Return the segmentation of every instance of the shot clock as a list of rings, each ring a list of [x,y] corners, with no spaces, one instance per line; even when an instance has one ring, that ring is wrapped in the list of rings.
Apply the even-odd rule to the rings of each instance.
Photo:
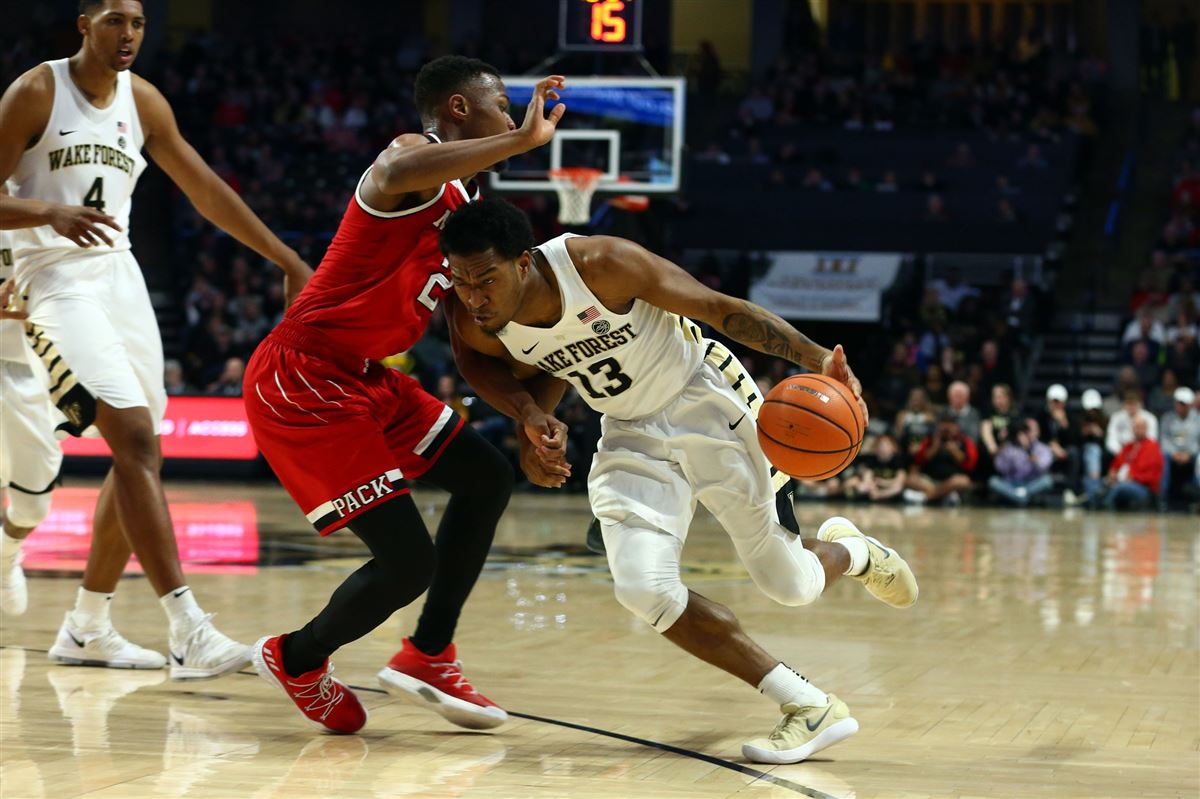
[[[642,5],[647,0],[560,0],[559,50],[569,52],[587,51],[598,52],[640,52],[642,48]]]

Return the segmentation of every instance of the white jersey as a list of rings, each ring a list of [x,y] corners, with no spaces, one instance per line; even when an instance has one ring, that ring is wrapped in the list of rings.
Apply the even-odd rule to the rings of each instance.
[[[636,298],[627,314],[617,314],[606,308],[591,292],[579,274],[566,249],[566,240],[575,234],[564,234],[537,247],[553,270],[561,293],[563,315],[557,324],[549,328],[526,327],[510,321],[497,336],[515,359],[538,367],[574,385],[585,402],[594,409],[616,419],[635,419],[658,412],[680,394],[695,374],[705,357],[707,342],[701,337],[699,327],[690,321]]]
[[[105,230],[114,243],[112,247],[103,244],[87,249],[86,254],[103,255],[131,249],[128,233],[132,193],[147,161],[141,154],[144,138],[134,99],[131,74],[126,71],[117,73],[117,89],[112,103],[102,110],[90,104],[70,77],[67,59],[46,62],[53,72],[54,86],[53,106],[46,128],[36,144],[24,152],[8,184],[12,196],[76,206],[89,205],[116,219],[123,232]],[[47,225],[13,231],[13,251],[19,267],[16,275],[23,286],[31,274],[66,255],[80,257],[82,248]]]
[[[27,355],[24,340],[23,322],[16,320],[0,320],[0,360],[7,361],[27,362]],[[14,262],[11,241],[13,232],[6,230],[0,230],[0,286],[14,277]]]

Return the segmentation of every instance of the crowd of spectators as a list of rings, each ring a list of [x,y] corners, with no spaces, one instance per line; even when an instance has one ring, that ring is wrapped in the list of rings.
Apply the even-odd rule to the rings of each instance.
[[[876,369],[864,369],[872,420],[864,454],[837,479],[802,487],[801,493],[917,503],[993,500],[1021,506],[1056,496],[1068,504],[1142,504],[1184,498],[1194,475],[1200,423],[1190,385],[1197,385],[1196,316],[1196,197],[1200,195],[1200,115],[1196,116],[1174,189],[1172,214],[1130,312],[1137,314],[1125,336],[1127,365],[1107,402],[1086,393],[1081,414],[1068,409],[1065,387],[1052,386],[1042,413],[1023,417],[1013,401],[1037,318],[1038,294],[1018,276],[1002,291],[983,294],[953,271],[927,285],[913,314],[894,323],[895,337]],[[974,165],[977,157],[968,143],[950,146],[939,163],[900,165],[869,175],[859,168],[808,164],[795,148],[764,146],[798,125],[877,131],[912,129],[973,132],[1022,144],[1019,159],[994,171],[997,222],[1020,221],[1021,174],[1048,168],[1044,146],[1065,136],[1092,137],[1097,129],[1096,86],[1105,76],[1102,62],[1051,51],[1029,35],[1010,49],[953,50],[916,48],[906,53],[845,58],[821,52],[782,58],[735,105],[735,125],[694,155],[701,160],[804,166],[802,189],[818,191],[920,192],[927,196],[927,219],[953,219],[944,199],[957,169]],[[148,73],[170,99],[185,134],[220,175],[312,264],[318,263],[362,169],[394,135],[421,129],[412,107],[411,79],[428,54],[418,46],[269,42],[200,37],[158,54]],[[282,286],[273,267],[216,232],[179,196],[171,209],[175,255],[183,266],[178,298],[185,313],[178,341],[168,341],[167,392],[238,396],[246,359],[283,312]],[[455,375],[443,320],[437,316],[423,342],[388,363],[412,373],[502,448],[515,452],[513,427],[472,396]],[[598,420],[577,397],[569,396],[559,414],[571,429],[572,489],[583,489]],[[743,260],[694,264],[695,275],[715,288],[746,296],[750,272]],[[764,390],[788,374],[790,365],[752,353],[740,353]],[[712,63],[692,88],[703,94],[721,86],[719,63]],[[553,208],[534,208],[538,223],[544,227]],[[503,71],[530,65],[496,63]]]
[[[893,422],[873,420],[862,454],[840,477],[802,487],[802,493],[822,498],[840,497],[866,501],[904,501],[912,504],[986,502],[1015,506],[1086,506],[1090,508],[1183,509],[1200,503],[1200,399],[1191,388],[1179,386],[1172,395],[1172,408],[1158,417],[1145,409],[1137,389],[1105,399],[1096,388],[1083,391],[1078,412],[1069,408],[1068,390],[1061,383],[1050,386],[1038,413],[1020,414],[1012,404],[1012,391],[1005,383],[993,386],[989,401],[975,406],[965,382],[954,382],[949,389],[951,400],[942,408],[930,404],[923,389],[914,388],[909,402]],[[1118,409],[1109,415],[1104,408],[1115,405]]]

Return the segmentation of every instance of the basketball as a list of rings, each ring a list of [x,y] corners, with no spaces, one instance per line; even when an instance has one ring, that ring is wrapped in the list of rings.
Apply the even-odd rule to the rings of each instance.
[[[760,444],[769,461],[782,471],[800,480],[822,480],[837,475],[850,464],[859,452],[865,431],[865,419],[856,399],[850,389],[829,377],[817,374],[801,374],[782,381],[769,392],[759,413],[757,429]]]

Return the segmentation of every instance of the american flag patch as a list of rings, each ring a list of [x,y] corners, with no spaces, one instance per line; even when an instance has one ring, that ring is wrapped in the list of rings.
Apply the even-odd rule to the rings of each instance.
[[[599,317],[600,314],[596,306],[591,306],[576,316],[583,323],[587,323]]]
[[[121,134],[128,133],[128,127],[125,121],[117,121],[117,132]]]

